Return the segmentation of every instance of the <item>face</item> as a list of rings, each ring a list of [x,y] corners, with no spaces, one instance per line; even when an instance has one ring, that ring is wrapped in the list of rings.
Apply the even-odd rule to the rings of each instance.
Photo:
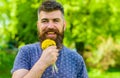
[[[40,41],[41,42],[46,39],[51,39],[55,41],[58,47],[60,47],[62,44],[64,35],[64,31],[66,24],[65,26],[65,22],[62,14],[59,10],[54,10],[56,11],[49,12],[41,11],[39,15],[39,19],[37,24],[38,30]]]

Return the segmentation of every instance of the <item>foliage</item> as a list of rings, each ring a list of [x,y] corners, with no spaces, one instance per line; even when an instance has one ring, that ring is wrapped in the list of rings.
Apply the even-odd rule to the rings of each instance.
[[[0,35],[1,39],[0,40],[2,43],[3,44],[0,44],[1,47],[5,48],[9,48],[14,49],[12,48],[17,48],[21,45],[24,45],[25,44],[34,42],[38,40],[37,35],[36,23],[37,21],[37,7],[38,7],[40,2],[36,0],[32,1],[22,0],[21,1],[15,0],[11,0],[7,1],[3,0],[1,2],[2,5],[0,7],[2,7],[4,8],[0,8],[1,12],[2,11],[1,15],[3,16],[0,16],[0,20],[3,20],[1,21],[0,22],[0,29],[3,30],[1,34]],[[3,33],[4,35],[4,36],[2,35]]]
[[[89,78],[119,78],[120,76],[120,70],[113,68],[115,69],[111,68],[113,70],[107,70],[109,71],[102,72],[96,69],[91,69],[88,74],[89,74]]]
[[[37,32],[36,28],[38,28],[36,26],[37,22],[36,24],[37,20],[37,9],[39,2],[36,0],[32,1],[34,0],[29,1],[29,2],[26,0],[23,1],[23,0],[19,1],[17,3],[17,8],[16,15],[18,23],[17,22],[16,28],[18,33],[14,36],[17,36],[14,38],[17,38],[17,42],[24,42],[25,44],[37,41]]]
[[[15,12],[16,14],[16,5],[15,0],[11,0],[13,1],[9,0],[5,1],[7,0],[1,0],[0,3],[0,12],[1,10],[0,15],[0,27],[1,33],[0,34],[1,40],[0,38],[1,45],[0,43],[0,48],[5,48],[9,47],[9,43],[9,42],[14,40],[15,36],[13,36],[17,33],[16,28],[15,26],[17,22],[16,19],[15,14],[16,16]],[[15,47],[15,45],[10,45],[10,46],[14,47],[13,46]]]
[[[86,52],[84,53],[84,57],[86,57],[86,62],[88,66],[89,67],[96,68],[103,71],[104,70],[108,70],[110,66],[111,67],[117,67],[118,66],[119,68],[120,64],[119,58],[120,56],[120,45],[117,45],[111,37],[110,37],[106,40],[102,38],[100,38],[101,42],[98,46],[97,50],[93,52]]]
[[[11,78],[11,73],[10,72],[12,68],[13,64],[13,61],[15,57],[16,53],[14,50],[5,50],[7,51],[3,50],[5,51],[1,50],[0,51],[0,78]],[[11,51],[13,52],[10,52]]]
[[[108,38],[110,34],[114,39],[119,39],[120,41],[120,37],[117,36],[120,34],[119,29],[120,31],[119,20],[119,7],[120,7],[118,3],[119,3],[119,1],[107,0],[79,0],[77,1],[73,1],[75,2],[70,1],[66,4],[64,1],[64,7],[65,7],[67,23],[68,23],[67,27],[68,29],[66,33],[65,42],[70,45],[72,43],[69,41],[73,41],[74,43],[80,41],[78,42],[82,41],[86,44],[91,45],[95,45],[93,46],[94,48],[97,43],[98,45],[96,38],[100,36],[102,36]],[[67,35],[70,34],[72,35]]]

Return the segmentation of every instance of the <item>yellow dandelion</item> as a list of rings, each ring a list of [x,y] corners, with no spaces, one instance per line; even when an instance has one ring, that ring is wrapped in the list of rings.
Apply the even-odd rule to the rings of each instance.
[[[50,46],[56,46],[56,45],[55,41],[51,40],[52,39],[47,39],[42,42],[42,46],[41,46],[43,50]]]
[[[56,46],[56,45],[55,41],[50,39],[47,39],[43,41],[41,46],[43,50],[50,46]],[[55,63],[54,65],[53,63],[52,67],[52,71],[53,73],[58,72],[58,69]]]

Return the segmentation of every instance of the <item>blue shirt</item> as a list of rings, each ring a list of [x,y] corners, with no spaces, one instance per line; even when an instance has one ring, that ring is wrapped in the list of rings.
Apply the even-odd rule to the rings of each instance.
[[[88,76],[85,64],[83,58],[76,52],[65,47],[64,47],[60,50],[58,58],[56,62],[56,64],[58,68],[58,72],[56,73],[52,73],[52,66],[49,66],[45,71],[42,76],[42,78],[88,78]],[[12,73],[17,70],[20,69],[25,69],[30,70],[37,61],[41,56],[42,52],[42,49],[40,47],[40,43],[36,43],[34,44],[30,44],[22,47],[19,51],[15,59],[13,69],[11,71]]]

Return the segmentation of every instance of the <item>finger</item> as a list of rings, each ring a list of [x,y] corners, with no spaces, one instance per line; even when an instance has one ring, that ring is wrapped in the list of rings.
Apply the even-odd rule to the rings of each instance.
[[[56,54],[58,58],[59,54],[59,53]]]
[[[57,47],[52,45],[50,46],[47,47],[55,48]]]

